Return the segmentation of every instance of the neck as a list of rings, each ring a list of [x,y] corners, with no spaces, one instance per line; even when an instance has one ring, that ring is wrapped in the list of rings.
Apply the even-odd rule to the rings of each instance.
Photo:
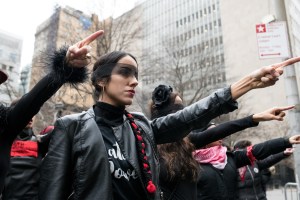
[[[116,102],[111,99],[104,96],[97,101],[99,102],[111,105],[112,106],[119,108],[124,108],[125,110],[125,105],[121,104]]]

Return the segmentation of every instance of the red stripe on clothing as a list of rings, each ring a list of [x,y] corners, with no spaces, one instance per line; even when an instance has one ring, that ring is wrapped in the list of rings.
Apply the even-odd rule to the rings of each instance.
[[[14,142],[11,149],[11,157],[38,157],[38,146],[37,142],[33,141],[21,141],[17,140],[19,141],[14,141]]]

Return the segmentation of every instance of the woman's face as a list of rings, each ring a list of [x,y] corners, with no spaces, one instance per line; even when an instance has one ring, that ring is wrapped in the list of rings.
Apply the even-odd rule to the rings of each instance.
[[[100,101],[102,101],[108,103],[112,105],[117,106],[131,105],[135,94],[135,89],[138,84],[136,73],[133,72],[137,72],[137,64],[135,60],[131,57],[130,56],[126,56],[121,59],[117,62],[124,64],[131,65],[131,69],[130,67],[122,67],[118,69],[116,73],[112,73],[111,78],[110,76],[110,81],[105,85],[102,97],[100,97]]]

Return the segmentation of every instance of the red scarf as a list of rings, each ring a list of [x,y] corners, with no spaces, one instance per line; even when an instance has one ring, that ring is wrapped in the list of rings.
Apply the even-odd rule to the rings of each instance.
[[[227,148],[222,146],[221,146],[217,145],[219,146],[215,146],[203,149],[199,149],[193,152],[195,160],[199,163],[209,163],[213,166],[218,169],[224,169],[227,163],[227,154],[226,156]]]

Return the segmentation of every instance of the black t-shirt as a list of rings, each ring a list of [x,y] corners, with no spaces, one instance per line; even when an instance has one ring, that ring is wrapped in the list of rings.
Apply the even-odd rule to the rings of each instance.
[[[96,121],[99,128],[102,134],[107,151],[108,158],[109,162],[112,179],[113,193],[114,199],[120,200],[145,199],[146,197],[140,178],[131,164],[127,161],[122,152],[116,140],[112,127],[120,125],[123,123],[123,117],[124,109],[121,109],[102,102],[98,102],[94,108],[96,116]]]

